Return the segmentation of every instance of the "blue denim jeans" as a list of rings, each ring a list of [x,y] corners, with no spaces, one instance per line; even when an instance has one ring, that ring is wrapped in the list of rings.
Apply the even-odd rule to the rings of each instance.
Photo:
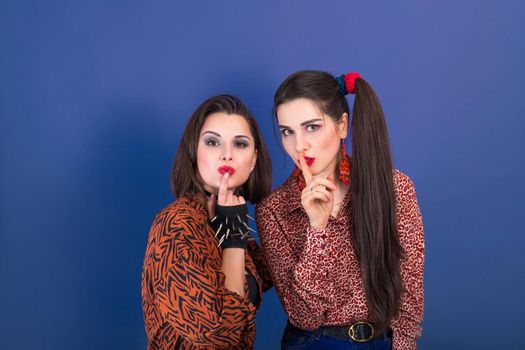
[[[288,325],[285,329],[281,342],[281,350],[296,350],[300,349],[317,350],[337,350],[341,349],[348,350],[391,350],[392,346],[391,336],[386,336],[383,338],[377,338],[363,343],[327,336],[322,335],[320,330],[311,332],[292,328]]]

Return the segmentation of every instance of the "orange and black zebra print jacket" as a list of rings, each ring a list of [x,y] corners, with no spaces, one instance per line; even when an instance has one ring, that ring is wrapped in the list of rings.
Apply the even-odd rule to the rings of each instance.
[[[207,209],[201,196],[188,194],[181,197],[160,212],[155,218],[150,231],[145,255],[142,276],[142,305],[149,350],[164,349],[252,349],[255,338],[255,317],[257,305],[253,305],[248,298],[248,285],[244,297],[226,289],[224,285],[225,276],[221,271],[222,248],[217,247],[217,240],[209,223]],[[246,269],[254,276],[259,288],[259,295],[272,286],[261,249],[251,240],[245,258]]]

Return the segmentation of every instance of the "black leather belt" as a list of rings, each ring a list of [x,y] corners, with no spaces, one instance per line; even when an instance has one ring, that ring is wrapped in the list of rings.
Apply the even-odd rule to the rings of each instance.
[[[376,338],[380,338],[385,336],[385,334],[376,330],[372,324],[367,322],[357,322],[353,324],[348,326],[323,326],[316,330],[311,332],[316,333],[320,330],[322,335],[338,338],[346,340],[350,339],[356,342],[366,342]],[[288,322],[288,326],[293,329],[299,331],[304,331]],[[390,335],[389,331],[386,335]]]

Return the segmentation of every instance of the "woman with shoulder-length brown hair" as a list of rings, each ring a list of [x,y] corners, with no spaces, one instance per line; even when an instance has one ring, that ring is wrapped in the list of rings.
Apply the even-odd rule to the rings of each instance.
[[[393,168],[385,119],[378,99],[371,86],[356,73],[335,77],[328,73],[317,71],[301,71],[291,75],[279,86],[274,99],[274,111],[278,122],[284,149],[296,165],[296,171],[256,207],[257,226],[273,280],[289,320],[282,339],[282,349],[415,349],[423,314],[423,283],[424,241],[422,221],[413,183],[405,174]],[[345,96],[349,93],[356,94],[352,116]],[[350,129],[352,156],[347,155],[345,141]]]
[[[202,103],[192,115],[184,131],[173,165],[171,177],[173,191],[177,199],[157,215],[150,230],[142,273],[142,303],[149,350],[158,349],[252,349],[255,337],[255,314],[261,300],[261,293],[271,287],[260,249],[250,234],[246,200],[256,203],[269,193],[271,186],[271,167],[270,158],[256,122],[242,101],[232,95],[219,95],[211,98]]]

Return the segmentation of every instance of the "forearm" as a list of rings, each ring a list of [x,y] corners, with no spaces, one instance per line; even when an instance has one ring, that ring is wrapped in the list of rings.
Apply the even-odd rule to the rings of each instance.
[[[227,248],[223,249],[222,256],[222,262],[221,269],[225,276],[225,280],[224,284],[225,288],[238,294],[240,297],[244,297],[245,275],[245,248]]]

